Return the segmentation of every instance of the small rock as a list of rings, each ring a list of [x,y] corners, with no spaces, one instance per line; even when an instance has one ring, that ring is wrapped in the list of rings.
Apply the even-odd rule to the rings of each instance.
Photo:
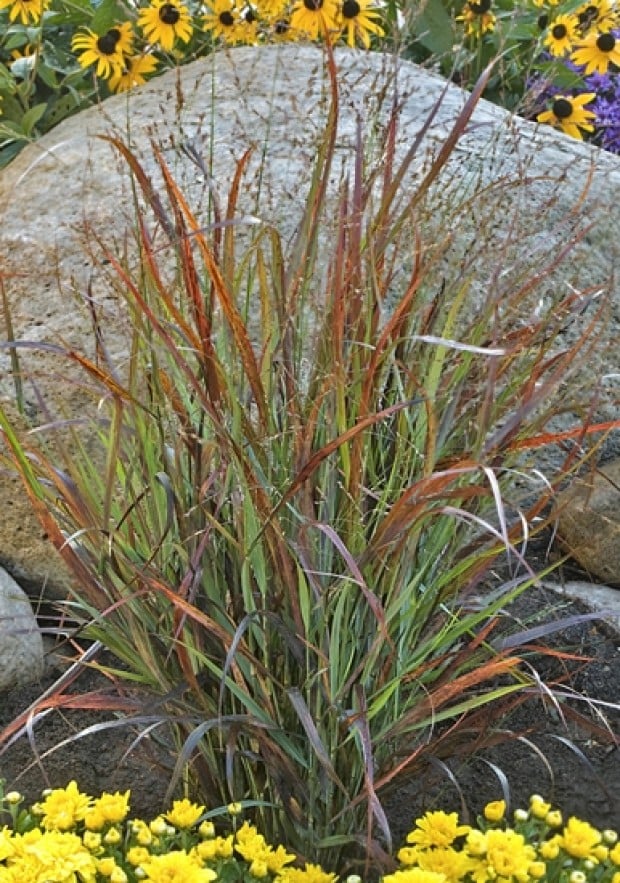
[[[25,593],[6,571],[0,568],[0,692],[38,680],[43,672],[44,662],[42,638],[29,601]]]
[[[592,576],[608,584],[620,586],[620,459],[616,459],[578,479],[558,500],[558,536],[563,546],[582,568]]]
[[[598,585],[582,581],[569,581],[561,584],[546,580],[542,584],[545,588],[550,589],[563,596],[582,602],[593,612],[600,613],[602,618],[617,631],[620,633],[620,592],[615,588],[604,585]],[[607,665],[604,670],[610,670]]]

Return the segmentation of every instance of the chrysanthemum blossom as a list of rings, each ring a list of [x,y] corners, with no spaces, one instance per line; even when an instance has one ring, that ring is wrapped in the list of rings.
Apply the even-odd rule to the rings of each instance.
[[[201,817],[205,810],[205,806],[196,804],[186,799],[182,799],[173,801],[171,810],[165,814],[165,819],[176,828],[184,829],[193,827]]]
[[[407,842],[423,848],[442,847],[450,846],[457,837],[467,834],[471,828],[466,825],[460,825],[457,813],[446,813],[442,811],[431,811],[416,820],[416,827],[407,835]]]
[[[209,868],[202,867],[199,859],[195,856],[180,850],[174,850],[165,854],[152,856],[150,860],[140,866],[145,875],[141,878],[147,883],[210,883],[217,878],[216,872]]]
[[[601,833],[587,822],[581,820],[575,817],[571,817],[566,824],[559,838],[559,842],[562,848],[570,855],[575,858],[584,859],[591,857],[596,846],[601,843],[602,837]]]
[[[75,827],[78,822],[84,820],[87,812],[92,804],[92,798],[80,792],[76,782],[72,781],[63,789],[53,789],[40,804],[42,816],[41,826],[47,830],[68,831]]]
[[[298,0],[293,8],[290,20],[290,24],[292,28],[302,33],[311,40],[316,40],[330,32],[335,32],[338,28],[338,9],[335,0]]]
[[[84,68],[95,66],[97,76],[107,79],[114,74],[122,70],[124,63],[124,55],[130,53],[132,48],[133,35],[131,23],[125,22],[110,29],[103,35],[99,35],[88,29],[84,32],[77,33],[72,40],[72,49],[78,53],[78,62]]]
[[[605,73],[611,62],[620,68],[620,40],[610,32],[594,33],[587,36],[584,40],[577,44],[577,48],[571,53],[571,60],[576,64],[585,66],[584,75],[588,75],[594,72]]]
[[[158,43],[164,51],[171,51],[177,38],[185,43],[189,42],[193,32],[193,28],[190,15],[186,6],[178,0],[152,0],[151,4],[147,7],[140,9],[138,15],[138,25],[148,40],[153,43]]]
[[[592,111],[586,110],[584,106],[592,102],[596,97],[595,93],[586,93],[576,96],[567,96],[561,95],[555,96],[551,109],[537,115],[537,121],[560,129],[567,134],[577,139],[583,139],[582,132],[591,132],[595,129],[591,121],[596,116]]]

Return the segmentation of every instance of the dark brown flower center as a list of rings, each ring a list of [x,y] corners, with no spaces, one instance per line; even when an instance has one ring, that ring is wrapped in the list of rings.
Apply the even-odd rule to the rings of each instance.
[[[488,12],[491,8],[492,0],[479,0],[479,2],[472,2],[470,0],[469,5],[470,10],[476,15],[483,15]]]
[[[317,11],[321,9],[323,5],[323,0],[303,0],[305,8],[311,11]]]
[[[166,3],[159,8],[159,19],[165,24],[175,26],[179,20],[181,15],[179,10],[174,5]]]
[[[104,55],[111,55],[115,54],[117,44],[121,36],[119,29],[113,28],[109,30],[97,40],[97,49]]]
[[[342,8],[342,13],[344,18],[348,19],[352,19],[356,18],[359,14],[361,9],[359,3],[355,0],[344,0]]]
[[[275,23],[274,30],[276,35],[281,36],[287,33],[289,29],[289,25],[287,21],[283,20],[279,20]]]
[[[599,17],[599,11],[596,6],[590,5],[578,15],[579,25],[588,26],[593,22]]]
[[[556,24],[552,29],[551,33],[553,37],[557,40],[561,40],[566,37],[568,32],[567,27],[563,24]]]
[[[548,24],[549,18],[548,14],[543,14],[538,17],[537,22],[538,27],[541,31],[546,29]]]
[[[230,27],[234,25],[234,16],[230,10],[225,10],[219,14],[219,21],[222,26],[226,27]]]
[[[563,97],[554,101],[552,109],[554,116],[558,119],[565,119],[571,116],[573,112],[573,106],[571,102]]]
[[[252,8],[248,8],[244,15],[244,19],[248,24],[252,24],[257,18],[255,13]]]
[[[596,45],[599,50],[603,52],[610,52],[614,49],[616,41],[613,35],[609,33],[604,33],[599,36],[596,41]]]

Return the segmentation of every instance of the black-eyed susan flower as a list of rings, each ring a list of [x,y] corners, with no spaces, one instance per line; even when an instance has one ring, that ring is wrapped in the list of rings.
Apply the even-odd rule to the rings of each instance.
[[[220,39],[229,44],[234,44],[243,41],[242,30],[242,21],[234,0],[209,0],[207,6],[209,11],[203,16],[203,27],[205,31],[210,31],[214,37]]]
[[[545,37],[543,42],[545,46],[552,55],[558,57],[565,55],[572,49],[574,43],[578,38],[578,23],[575,17],[570,15],[558,15],[551,24]]]
[[[354,47],[359,40],[367,50],[370,46],[370,35],[383,36],[384,32],[376,20],[380,15],[377,9],[371,7],[371,0],[343,0],[339,13],[339,22],[340,26],[349,46]]]
[[[290,20],[291,27],[305,34],[309,39],[314,40],[328,32],[335,32],[338,28],[337,18],[338,10],[335,0],[298,0],[293,8]]]
[[[157,59],[150,53],[146,53],[142,55],[124,57],[124,66],[122,71],[113,74],[110,78],[108,82],[111,91],[118,93],[128,91],[136,86],[144,84],[148,75],[154,72],[157,67]]]
[[[596,116],[592,111],[586,110],[584,106],[596,99],[596,93],[585,93],[577,96],[555,96],[551,108],[537,115],[537,121],[560,129],[567,134],[577,139],[582,139],[582,131],[591,132],[595,129],[590,121]]]
[[[4,9],[8,9],[9,19],[12,22],[18,20],[24,25],[31,23],[35,25],[40,23],[43,13],[48,7],[51,0],[0,0],[0,10]]]
[[[143,32],[147,40],[153,43],[158,43],[164,51],[171,51],[177,38],[186,44],[190,39],[193,32],[191,18],[187,8],[178,0],[152,0],[151,4],[147,7],[140,9],[138,15],[138,25]]]
[[[596,29],[597,32],[606,32],[617,26],[618,20],[618,12],[614,0],[590,0],[590,2],[585,3],[574,12],[578,20],[581,34],[584,35],[592,29]]]
[[[464,22],[465,32],[467,36],[480,36],[487,32],[493,31],[495,27],[496,17],[491,11],[492,4],[492,0],[470,0],[465,5],[460,15],[455,20]]]
[[[589,35],[582,41],[578,43],[576,48],[571,54],[571,60],[576,64],[585,66],[584,72],[586,76],[595,72],[603,74],[607,71],[610,62],[620,67],[620,41],[610,32],[594,33]]]
[[[98,35],[89,29],[84,33],[77,33],[72,40],[72,50],[82,53],[78,55],[79,64],[84,68],[96,64],[96,75],[106,79],[122,70],[124,66],[124,58],[125,54],[131,53],[133,38],[131,23],[126,22],[109,29],[104,35]]]

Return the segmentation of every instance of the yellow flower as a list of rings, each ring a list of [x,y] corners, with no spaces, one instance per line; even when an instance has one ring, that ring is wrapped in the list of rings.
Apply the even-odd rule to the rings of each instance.
[[[118,828],[112,826],[105,834],[103,838],[104,842],[108,845],[116,845],[121,842],[122,837],[121,833]]]
[[[115,824],[119,823],[125,819],[129,809],[129,804],[130,792],[126,791],[123,795],[119,791],[114,794],[103,792],[99,798],[95,799],[93,805],[86,814],[84,820],[86,827],[90,830],[99,830],[107,823]]]
[[[446,877],[442,874],[423,870],[420,868],[409,868],[407,869],[399,870],[383,877],[383,883],[446,883]]]
[[[125,22],[110,29],[104,34],[100,36],[87,29],[86,33],[77,33],[72,40],[72,47],[73,51],[83,50],[78,56],[78,62],[84,68],[96,64],[96,75],[106,79],[121,70],[124,64],[123,55],[131,52],[133,36],[131,23]]]
[[[205,838],[213,838],[215,835],[215,827],[212,821],[206,820],[199,825],[198,831],[201,837]]]
[[[128,878],[126,874],[123,869],[118,866],[115,867],[110,876],[110,883],[128,883]]]
[[[379,11],[371,6],[371,0],[344,0],[340,8],[338,22],[344,36],[345,33],[348,45],[353,48],[358,40],[367,50],[370,46],[370,35],[373,34],[380,37],[384,35],[384,31],[375,19],[380,17]]]
[[[187,8],[178,0],[153,0],[148,7],[139,10],[138,17],[138,25],[150,42],[159,43],[164,51],[171,51],[177,38],[186,43],[190,40],[193,30],[190,16]]]
[[[575,817],[570,817],[559,838],[559,844],[568,854],[576,858],[585,859],[591,857],[594,848],[600,843],[602,838],[600,832],[590,825],[590,824]]]
[[[514,877],[527,879],[529,866],[536,858],[536,851],[531,845],[527,844],[524,837],[510,829],[505,830],[491,830],[487,832],[487,848],[486,857],[488,862],[498,877],[509,878]]]
[[[198,854],[202,860],[207,861],[219,858],[230,858],[233,854],[233,836],[231,835],[225,838],[220,836],[205,840],[197,844],[196,849]]]
[[[129,863],[135,867],[144,863],[150,858],[150,852],[146,847],[138,846],[129,848],[126,853],[126,858]]]
[[[421,851],[419,858],[419,867],[425,871],[439,874],[449,883],[461,883],[475,864],[465,852],[449,847],[437,847],[427,850]]]
[[[203,28],[207,31],[211,31],[215,38],[219,38],[232,45],[243,41],[242,22],[234,0],[209,0],[208,5],[209,10],[203,17]]]
[[[417,864],[419,860],[420,852],[416,847],[402,847],[397,854],[397,858],[401,865],[412,866]]]
[[[318,865],[306,863],[304,869],[296,868],[285,868],[276,879],[276,883],[333,883],[337,878],[336,873],[327,873]],[[437,881],[437,883],[442,883],[442,881]]]
[[[91,852],[95,852],[100,849],[101,845],[101,834],[97,832],[87,830],[84,834],[82,839],[85,847]]]
[[[48,830],[67,831],[75,827],[76,823],[83,820],[92,802],[92,798],[80,792],[75,781],[71,781],[65,789],[53,789],[41,803],[41,808],[43,817],[41,823],[44,829]]]
[[[610,850],[609,854],[609,858],[615,866],[620,866],[620,842],[617,842],[615,846]]]
[[[166,820],[176,828],[184,829],[193,827],[198,821],[205,810],[205,806],[193,803],[187,799],[174,800],[171,810],[165,814]]]
[[[575,17],[571,15],[558,15],[549,26],[548,31],[543,41],[544,44],[553,56],[559,57],[570,51],[574,42],[577,38],[577,29],[578,23]]]
[[[559,845],[555,836],[553,839],[542,842],[539,847],[539,852],[541,857],[546,860],[554,860],[559,855]]]
[[[157,59],[150,53],[146,53],[138,56],[125,56],[123,70],[116,73],[111,76],[108,82],[109,87],[113,92],[118,93],[128,91],[136,86],[144,84],[146,75],[153,73],[157,66]]]
[[[470,827],[466,825],[459,825],[458,816],[456,812],[448,814],[442,811],[426,812],[423,817],[416,819],[416,827],[407,837],[407,843],[416,844],[422,848],[450,846],[456,838],[469,833]]]
[[[561,95],[555,96],[551,109],[537,115],[538,122],[545,123],[561,128],[566,134],[578,139],[582,139],[581,130],[591,132],[595,129],[590,121],[596,117],[594,113],[585,109],[584,106],[596,98],[596,93],[585,93],[574,97]],[[550,827],[557,827],[562,824],[561,812],[556,811],[546,813],[545,820]]]
[[[154,883],[210,883],[217,878],[216,872],[209,868],[202,868],[195,856],[179,850],[156,856],[151,856],[149,860],[141,865],[145,875],[142,879]]]
[[[466,840],[466,848],[468,853],[473,856],[481,856],[486,853],[487,845],[486,835],[482,832],[476,829],[473,829],[468,832]]]
[[[506,807],[506,802],[503,800],[489,802],[484,808],[484,815],[487,820],[491,822],[497,822],[504,818]]]
[[[97,868],[96,860],[84,846],[79,836],[75,834],[61,831],[49,831],[43,832],[39,829],[34,829],[26,834],[15,838],[17,862],[16,867],[20,869],[14,878],[21,883],[28,881],[63,881],[84,881],[84,883],[95,883]]]
[[[545,817],[545,822],[550,827],[560,827],[563,821],[561,812],[558,810],[551,810]],[[593,93],[588,95],[590,100],[595,97]],[[586,128],[584,124],[579,124],[581,128]],[[583,111],[587,113],[591,115],[590,112]],[[578,133],[576,137],[581,137]],[[579,96],[582,98],[585,96]]]
[[[594,72],[605,74],[610,63],[620,67],[620,40],[616,39],[611,32],[589,34],[582,42],[577,44],[577,48],[571,53],[571,60],[576,64],[585,66],[584,74],[588,75]]]
[[[530,810],[533,816],[539,819],[544,819],[549,811],[551,810],[551,804],[545,802],[541,796],[537,794],[535,794],[530,797]]]
[[[309,39],[314,40],[324,36],[325,32],[336,31],[338,27],[337,17],[338,13],[336,0],[298,0],[293,7],[290,22],[292,28],[304,33]]]
[[[529,876],[535,880],[541,879],[545,877],[547,871],[547,867],[545,862],[541,861],[536,861],[531,864],[530,865],[528,870]]]
[[[48,7],[51,0],[0,0],[0,10],[8,8],[9,12],[9,20],[12,22],[19,18],[19,20],[22,24],[27,26],[30,22],[35,25],[40,23],[43,13]]]
[[[492,0],[469,0],[463,9],[461,15],[455,17],[457,21],[463,21],[465,26],[465,32],[467,36],[481,37],[484,33],[494,31],[496,19],[495,15],[491,12]]]
[[[578,20],[581,33],[585,35],[594,26],[598,32],[606,32],[617,26],[618,20],[618,13],[616,7],[616,3],[611,0],[589,0],[574,11]]]

